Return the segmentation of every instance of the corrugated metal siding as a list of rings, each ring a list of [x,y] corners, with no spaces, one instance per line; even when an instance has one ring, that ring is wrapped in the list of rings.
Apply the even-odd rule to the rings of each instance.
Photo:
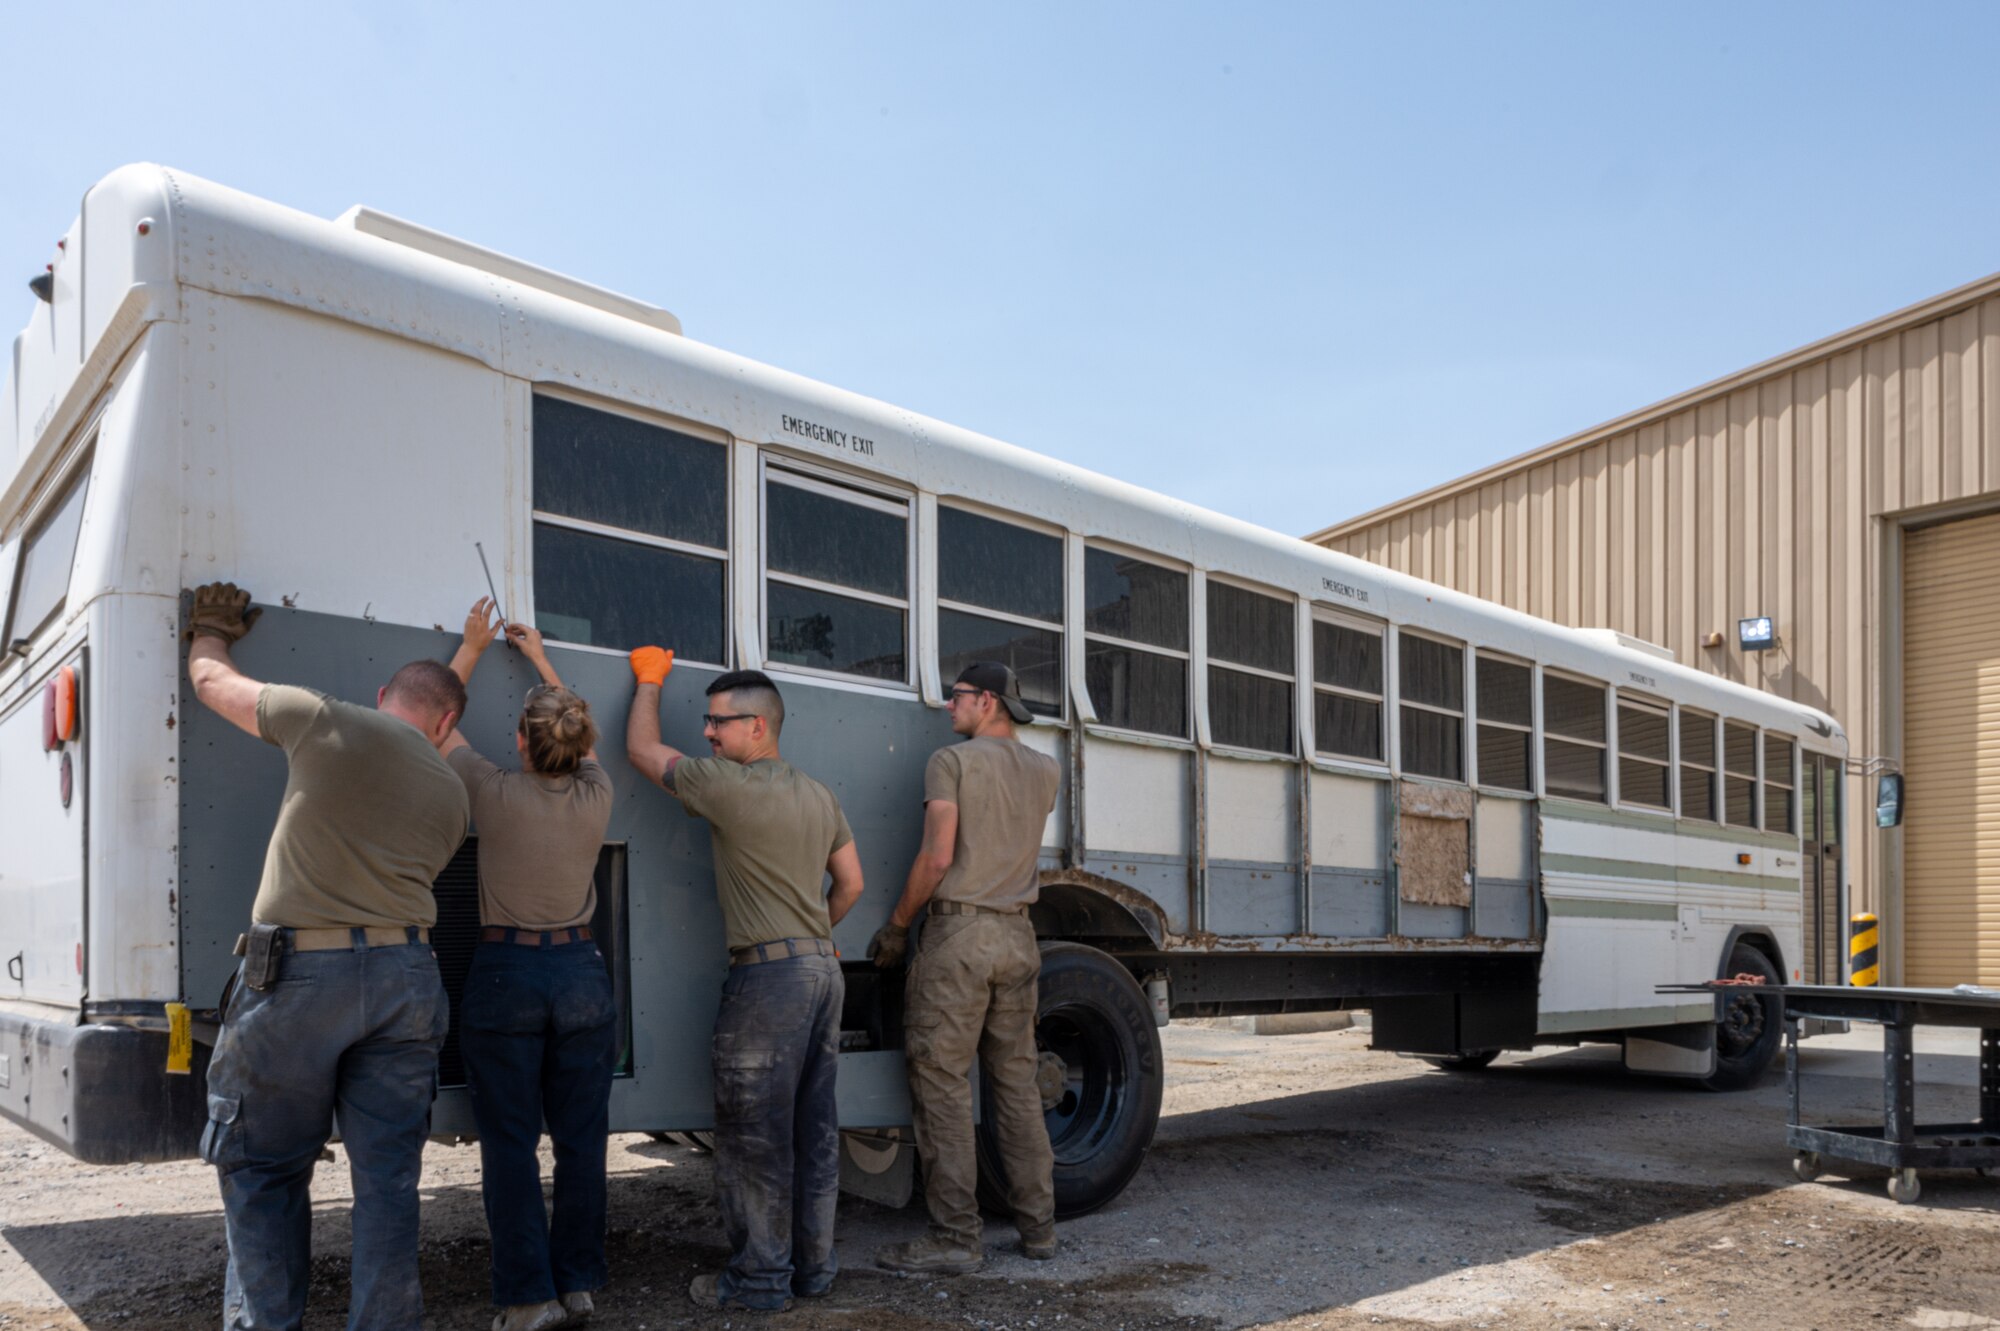
[[[1965,520],[1910,533],[1905,546],[1905,651],[1904,724],[1907,764],[1904,982],[1915,985],[1948,987],[1964,982],[2000,986],[2000,581],[2000,516]]]
[[[1684,396],[1650,419],[1635,415],[1550,457],[1546,450],[1415,503],[1329,529],[1321,543],[1570,625],[1612,627],[1669,647],[1682,662],[1831,711],[1847,727],[1854,756],[1894,755],[1894,719],[1881,705],[1875,665],[1895,617],[1883,618],[1879,591],[1894,518],[1910,510],[2000,495],[2000,299],[1988,281],[1977,301],[1910,323],[1833,349],[1817,359],[1784,358],[1768,377],[1725,383],[1708,397]],[[1856,909],[1883,909],[1875,872],[1879,844],[1869,818],[1849,818]],[[1734,646],[1736,619],[1766,612],[1779,620],[1780,648],[1745,655]],[[1849,789],[1850,810],[1872,809],[1872,790],[1857,776]],[[1700,646],[1712,630],[1725,635],[1722,649]]]

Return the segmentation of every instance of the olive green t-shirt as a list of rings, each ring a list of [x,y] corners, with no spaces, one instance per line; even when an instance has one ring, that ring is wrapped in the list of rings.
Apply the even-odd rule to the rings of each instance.
[[[1047,818],[1054,807],[1062,776],[1057,761],[1016,740],[980,736],[936,751],[927,764],[924,782],[924,801],[941,800],[958,805],[958,819],[953,861],[935,892],[935,899],[1004,908],[1035,902],[1039,892],[1038,855]]]
[[[705,817],[710,823],[717,891],[730,950],[786,938],[831,938],[831,929],[823,885],[828,857],[854,839],[836,798],[826,786],[777,759],[741,764],[723,758],[682,758],[672,769],[669,783],[690,816]]]
[[[438,914],[431,884],[465,839],[469,806],[463,785],[421,731],[392,715],[326,697],[309,689],[275,684],[262,687],[256,707],[260,736],[285,750],[290,770],[253,909],[254,922],[297,928],[433,925]]]
[[[502,769],[467,745],[451,751],[446,760],[464,783],[479,840],[477,853],[482,924],[536,931],[558,930],[590,922],[596,907],[594,876],[612,809],[613,784],[595,759],[584,761],[573,775],[558,777]]]

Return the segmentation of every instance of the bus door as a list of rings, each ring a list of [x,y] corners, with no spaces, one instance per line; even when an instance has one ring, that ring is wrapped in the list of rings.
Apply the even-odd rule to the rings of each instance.
[[[1844,983],[1842,922],[1844,918],[1841,864],[1843,763],[1836,757],[1808,752],[1803,754],[1801,824],[1803,859],[1802,886],[1806,895],[1800,920],[1805,950],[1804,983],[1838,985]]]

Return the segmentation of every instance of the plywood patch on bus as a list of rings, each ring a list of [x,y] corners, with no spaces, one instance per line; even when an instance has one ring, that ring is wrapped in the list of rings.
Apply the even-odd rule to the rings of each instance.
[[[1414,904],[1453,907],[1471,906],[1470,835],[1475,804],[1471,790],[1434,786],[1406,781],[1399,784],[1399,819],[1397,850],[1399,893],[1404,901]]]

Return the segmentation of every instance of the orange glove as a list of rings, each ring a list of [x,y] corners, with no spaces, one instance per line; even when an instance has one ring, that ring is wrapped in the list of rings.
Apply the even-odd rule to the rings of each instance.
[[[674,657],[673,651],[650,645],[633,650],[628,656],[635,678],[639,684],[662,685],[672,670]]]

